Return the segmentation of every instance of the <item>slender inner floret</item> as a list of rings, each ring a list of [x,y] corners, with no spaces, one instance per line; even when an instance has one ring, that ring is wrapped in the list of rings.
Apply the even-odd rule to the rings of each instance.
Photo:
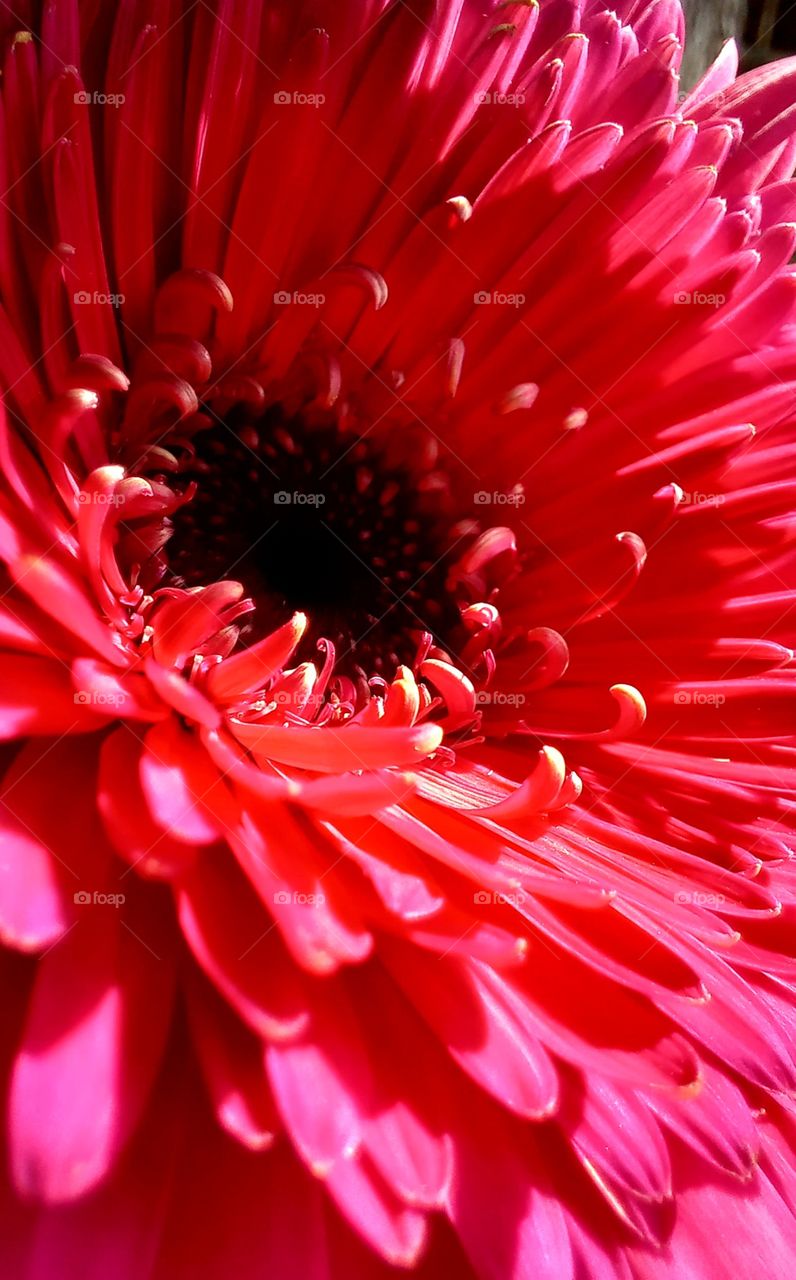
[[[184,481],[196,483],[195,494],[173,516],[174,529],[166,550],[171,575],[188,588],[231,576],[241,580],[257,605],[257,626],[271,626],[301,609],[313,620],[307,644],[325,636],[355,665],[388,675],[398,663],[412,661],[421,632],[430,632],[436,645],[449,646],[460,614],[445,584],[452,543],[444,486],[425,485],[407,467],[385,457],[369,440],[342,431],[330,415],[314,420],[289,415],[275,405],[256,420],[239,409],[194,435]]]

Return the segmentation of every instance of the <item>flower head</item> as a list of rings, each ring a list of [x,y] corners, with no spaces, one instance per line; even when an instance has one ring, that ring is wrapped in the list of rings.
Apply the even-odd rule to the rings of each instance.
[[[5,27],[0,242],[0,557],[0,730],[5,746],[0,825],[0,930],[8,1031],[8,1275],[162,1280],[389,1274],[395,1266],[483,1280],[787,1277],[794,1226],[794,779],[793,559],[796,205],[792,62],[738,79],[731,44],[689,97],[677,92],[683,28],[680,4],[365,0],[79,6],[56,0],[29,31]]]

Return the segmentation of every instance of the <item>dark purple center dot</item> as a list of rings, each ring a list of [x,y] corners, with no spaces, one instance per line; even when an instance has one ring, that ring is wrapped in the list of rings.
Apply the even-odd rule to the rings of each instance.
[[[194,436],[195,457],[184,471],[185,482],[196,481],[196,496],[176,513],[167,552],[173,583],[189,586],[205,585],[222,578],[239,578],[258,605],[253,625],[245,640],[251,642],[299,609],[311,618],[306,657],[322,635],[334,643],[344,664],[387,675],[401,662],[412,662],[419,633],[430,631],[438,645],[449,646],[460,614],[445,587],[451,522],[439,491],[427,492],[408,468],[389,465],[367,439],[341,433],[335,421],[307,424],[299,417],[288,419],[277,405],[255,422],[233,417]]]

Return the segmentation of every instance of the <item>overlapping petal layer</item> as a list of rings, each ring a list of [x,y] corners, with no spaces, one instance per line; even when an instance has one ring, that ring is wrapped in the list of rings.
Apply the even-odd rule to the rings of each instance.
[[[729,46],[690,97],[678,91],[683,20],[678,0],[477,4],[465,0],[203,3],[133,0],[109,7],[62,0],[3,20],[0,258],[0,577],[0,734],[5,745],[0,820],[0,896],[10,1179],[0,1213],[9,1276],[139,1280],[380,1276],[410,1266],[422,1277],[642,1280],[789,1275],[794,1232],[796,1075],[794,621],[796,122],[792,62],[740,78]],[[284,530],[312,486],[327,529],[359,564],[331,606],[298,608]]]

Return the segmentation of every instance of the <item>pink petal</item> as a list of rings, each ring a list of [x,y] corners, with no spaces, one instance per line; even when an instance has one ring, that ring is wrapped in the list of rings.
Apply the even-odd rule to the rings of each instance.
[[[63,940],[41,959],[22,1042],[12,1076],[9,1107],[12,1172],[20,1193],[55,1203],[71,1200],[96,1186],[111,1170],[139,1119],[161,1058],[170,1019],[173,977],[169,956],[152,950],[151,921],[143,924],[136,913],[105,903],[84,904],[82,917]]]

